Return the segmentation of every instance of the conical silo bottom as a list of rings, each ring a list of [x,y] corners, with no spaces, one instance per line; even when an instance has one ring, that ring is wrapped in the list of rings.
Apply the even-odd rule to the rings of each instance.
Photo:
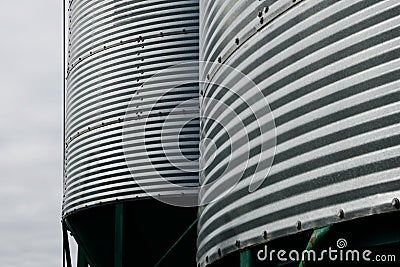
[[[170,206],[155,200],[140,200],[135,201],[116,203],[88,208],[71,214],[64,218],[68,229],[76,240],[88,263],[92,267],[152,266],[196,266],[196,228],[197,208],[186,208]]]

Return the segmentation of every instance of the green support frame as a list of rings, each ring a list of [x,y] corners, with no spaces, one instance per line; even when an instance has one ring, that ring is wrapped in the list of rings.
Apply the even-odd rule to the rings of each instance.
[[[251,250],[245,250],[241,252],[240,253],[240,267],[252,267],[254,266],[253,262],[252,253],[251,255]]]
[[[77,267],[88,267],[89,265],[87,260],[86,255],[84,251],[81,247],[78,247],[78,260]]]
[[[123,265],[123,260],[122,262],[123,256],[123,204],[116,204],[115,209],[115,230],[114,251],[114,267],[122,267]]]

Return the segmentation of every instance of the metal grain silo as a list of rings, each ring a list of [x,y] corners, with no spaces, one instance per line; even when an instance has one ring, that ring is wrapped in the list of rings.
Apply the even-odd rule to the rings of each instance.
[[[203,98],[201,102],[201,139],[215,141],[214,145],[201,145],[201,183],[208,186],[201,193],[202,198],[212,197],[203,203],[199,213],[197,261],[200,266],[239,266],[238,254],[244,266],[261,266],[260,262],[249,265],[245,257],[254,255],[254,246],[282,241],[281,248],[300,243],[305,248],[312,230],[331,225],[333,234],[346,234],[350,231],[363,242],[374,235],[391,239],[377,242],[399,242],[398,223],[400,188],[400,67],[400,3],[396,0],[339,1],[335,0],[302,1],[288,0],[205,0],[200,2],[200,60],[208,62],[200,66],[200,77],[205,83],[201,88]],[[255,116],[260,109],[259,103],[266,100],[265,111],[272,110],[271,116]],[[260,187],[250,194],[249,185],[252,179],[261,183]],[[230,74],[229,68],[241,73],[248,81]],[[272,167],[257,168],[260,163],[273,160]],[[232,112],[225,112],[230,107],[237,113],[227,121]],[[207,159],[214,154],[212,163]],[[258,120],[258,130],[253,124]],[[242,143],[234,148],[234,142]],[[227,134],[221,133],[224,128]]]
[[[197,193],[192,189],[198,185],[198,145],[199,141],[198,98],[198,65],[185,63],[198,61],[199,0],[126,0],[122,1],[108,0],[73,0],[68,3],[69,26],[67,55],[68,59],[65,95],[65,169],[63,211],[63,220],[77,241],[84,257],[92,266],[130,266],[134,263],[139,263],[143,266],[153,266],[196,218],[196,208],[186,209],[165,205],[153,198],[167,196],[172,199]],[[195,244],[193,230],[186,238],[182,262],[195,262]],[[153,141],[161,138],[164,132],[178,136],[178,144],[172,147],[162,146]],[[185,168],[170,162],[171,154],[184,153]],[[160,263],[168,265],[168,259],[175,263],[177,255],[169,255]],[[174,88],[170,81],[180,81],[180,88]],[[173,66],[177,66],[171,71],[167,70]]]

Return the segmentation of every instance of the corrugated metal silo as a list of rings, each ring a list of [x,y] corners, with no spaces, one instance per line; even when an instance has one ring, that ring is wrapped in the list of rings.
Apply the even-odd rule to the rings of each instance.
[[[68,63],[65,98],[65,138],[66,142],[63,217],[86,253],[92,266],[108,266],[113,259],[114,226],[118,223],[114,215],[121,203],[125,203],[123,208],[124,242],[130,242],[129,230],[132,235],[149,234],[146,238],[151,239],[160,232],[169,231],[171,236],[165,235],[165,244],[161,245],[160,253],[165,252],[170,244],[195,219],[196,209],[185,210],[164,206],[150,197],[157,196],[181,197],[181,194],[196,194],[192,188],[198,185],[198,131],[199,127],[198,118],[198,68],[196,64],[183,64],[198,61],[198,50],[199,6],[198,0],[126,0],[122,1],[108,0],[74,0],[69,2]],[[189,160],[186,164],[186,169],[173,165],[168,157],[172,153],[177,153],[176,149],[151,143],[162,135],[167,118],[181,124],[166,126],[171,134],[179,136],[179,145]],[[104,246],[94,244],[96,235],[113,242],[104,242]],[[182,82],[178,90],[168,85],[168,80]],[[150,229],[157,220],[165,223],[156,230]],[[173,185],[185,185],[181,190],[170,192]],[[182,216],[179,222],[164,217]],[[164,70],[176,65],[174,72]],[[190,99],[188,105],[179,105]],[[156,260],[157,251],[154,256],[149,262]],[[123,243],[127,248],[135,245]],[[185,129],[177,128],[184,123]],[[169,180],[170,184],[160,185]]]
[[[400,138],[399,134],[400,86],[400,3],[395,0],[338,1],[334,0],[302,1],[282,0],[243,1],[228,0],[205,0],[200,2],[200,60],[222,63],[248,77],[256,86],[229,75],[227,68],[217,64],[204,64],[200,69],[200,79],[207,82],[202,88],[204,98],[201,102],[201,112],[203,119],[201,126],[202,139],[215,140],[215,146],[201,146],[201,154],[206,156],[202,161],[201,180],[203,184],[214,183],[204,189],[200,196],[218,196],[222,193],[221,186],[241,171],[237,185],[222,197],[213,201],[209,200],[200,208],[198,236],[198,262],[200,266],[222,263],[227,257],[253,246],[311,229],[366,216],[392,212],[399,208],[400,186]],[[231,107],[238,112],[233,120],[244,124],[227,124],[226,129],[232,136],[219,134],[221,126],[215,120],[223,121],[231,114],[217,105]],[[271,119],[258,119],[259,131],[254,128],[259,101],[269,102],[268,110],[272,110]],[[231,163],[243,156],[247,150],[249,157],[242,169]],[[249,187],[251,178],[261,182],[261,186],[250,194]],[[257,164],[273,159],[272,168],[257,168]],[[231,138],[246,145],[229,150]],[[208,162],[206,157],[213,154],[216,161]],[[264,132],[264,146],[260,148],[260,140]],[[247,104],[240,108],[237,98]],[[225,86],[213,87],[213,82]],[[226,97],[227,93],[238,97]]]

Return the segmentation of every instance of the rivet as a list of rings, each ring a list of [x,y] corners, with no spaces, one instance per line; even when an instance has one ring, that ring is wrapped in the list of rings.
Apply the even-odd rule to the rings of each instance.
[[[266,241],[268,237],[267,231],[264,231],[263,233],[263,237]]]
[[[238,46],[240,42],[239,38],[236,38],[235,42]]]
[[[218,248],[218,255],[221,256],[222,254],[222,252],[220,248]]]
[[[220,56],[218,59],[219,64],[220,63],[222,62],[222,58]]]
[[[337,214],[338,218],[343,219],[344,217],[344,211],[341,209],[340,209]]]
[[[302,226],[301,221],[297,221],[296,226],[297,230],[301,230]]]
[[[260,24],[263,24],[264,20],[262,16],[260,19]]]
[[[235,245],[238,247],[240,247],[240,240],[236,240]]]
[[[400,207],[400,200],[398,198],[394,198],[391,203],[394,208],[399,209]]]
[[[206,257],[206,261],[208,264],[209,260],[209,257],[207,255]]]
[[[260,10],[258,13],[259,18],[260,17],[262,17],[262,12]]]
[[[264,13],[267,13],[269,10],[269,6],[266,6],[264,9]]]

